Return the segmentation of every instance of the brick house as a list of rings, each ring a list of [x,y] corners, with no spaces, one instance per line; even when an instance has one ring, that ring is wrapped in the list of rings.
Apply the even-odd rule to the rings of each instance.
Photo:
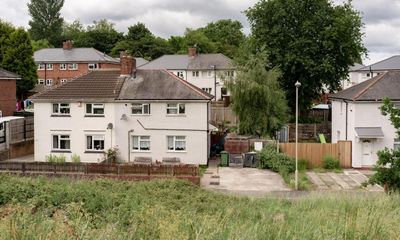
[[[63,48],[48,48],[39,50],[34,53],[34,60],[38,67],[37,73],[38,75],[38,85],[33,92],[39,92],[46,87],[66,82],[83,75],[93,70],[104,69],[120,69],[120,63],[119,59],[111,57],[93,48],[73,48],[72,41],[67,41],[63,43]],[[136,60],[139,65],[146,62],[144,59],[138,58]]]
[[[20,76],[0,68],[0,113],[1,111],[0,117],[3,116],[12,116],[16,108],[16,80],[21,78],[20,77]]]

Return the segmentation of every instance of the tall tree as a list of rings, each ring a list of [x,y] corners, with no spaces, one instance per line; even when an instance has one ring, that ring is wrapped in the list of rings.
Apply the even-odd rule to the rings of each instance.
[[[251,24],[252,33],[257,43],[258,48],[265,45],[268,62],[272,63],[271,67],[279,67],[283,73],[280,79],[282,87],[286,90],[290,106],[295,106],[295,81],[301,82],[299,105],[303,111],[324,92],[325,86],[330,91],[336,90],[340,85],[340,80],[346,78],[350,66],[361,60],[362,55],[367,53],[362,41],[362,30],[363,25],[359,13],[353,9],[350,1],[341,5],[335,5],[329,0],[309,0],[305,1],[291,0],[262,0],[245,12]]]
[[[63,19],[60,14],[62,8],[65,0],[31,0],[31,2],[27,4],[28,6],[29,13],[32,19],[29,23],[30,27],[29,32],[31,36],[34,40],[47,39],[52,45],[56,46],[60,46],[62,42],[61,41],[62,27]]]
[[[10,47],[7,48],[3,55],[2,60],[1,67],[7,70],[15,73],[20,75],[22,79],[17,80],[17,95],[22,97],[26,96],[26,93],[31,89],[32,89],[37,81],[37,67],[34,61],[33,56],[33,50],[29,35],[24,29],[20,28],[14,31],[9,35],[9,39]]]
[[[33,50],[34,52],[39,50],[42,49],[47,48],[51,48],[55,47],[51,45],[47,39],[43,39],[39,40],[36,41],[34,40],[31,41]]]
[[[128,27],[128,32],[126,38],[128,40],[136,41],[146,37],[152,37],[153,35],[149,29],[142,23],[138,22],[137,24]]]
[[[13,31],[15,31],[14,27],[9,23],[7,22],[5,22],[0,19],[0,64],[2,64],[4,54],[8,49],[10,46],[10,36]]]
[[[107,19],[103,19],[98,21],[94,21],[93,25],[88,26],[85,36],[86,47],[92,47],[98,50],[106,53],[110,53],[115,44],[120,40],[123,39],[123,34],[115,30],[113,23],[106,20]]]
[[[63,30],[62,36],[64,41],[69,40],[73,41],[73,45],[76,47],[90,47],[89,40],[88,36],[87,36],[85,27],[81,24],[79,20],[76,20],[71,23],[67,23],[65,22],[62,27],[62,32]]]
[[[280,129],[287,119],[288,108],[285,93],[281,88],[278,80],[280,73],[278,69],[266,70],[265,65],[266,58],[261,52],[255,55],[251,54],[243,57],[247,59],[244,65],[238,64],[237,67],[238,73],[234,81],[225,81],[231,93],[232,103],[232,108],[239,118],[239,130],[241,134],[245,134],[275,137],[275,132]]]

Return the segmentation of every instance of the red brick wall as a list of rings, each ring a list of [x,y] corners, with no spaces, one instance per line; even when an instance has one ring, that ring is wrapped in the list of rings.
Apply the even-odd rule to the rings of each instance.
[[[38,78],[39,79],[53,79],[53,85],[59,84],[62,78],[63,79],[67,79],[68,81],[72,79],[85,74],[89,71],[88,67],[88,63],[79,63],[78,65],[78,69],[76,70],[68,70],[68,66],[67,65],[67,70],[60,70],[60,64],[58,63],[54,63],[53,66],[53,70],[37,70]],[[100,69],[119,69],[121,64],[102,63],[100,63],[99,66]]]
[[[12,116],[16,108],[16,81],[15,79],[11,80],[5,79],[0,79],[0,109],[2,112],[3,116]]]

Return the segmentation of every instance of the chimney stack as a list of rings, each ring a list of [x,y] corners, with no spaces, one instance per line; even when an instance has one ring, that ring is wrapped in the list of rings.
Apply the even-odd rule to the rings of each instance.
[[[121,72],[121,76],[131,76],[135,71],[136,73],[136,59],[122,51],[121,53],[120,51],[120,58]]]
[[[188,50],[188,56],[191,57],[195,57],[197,55],[197,51],[196,47],[190,47]]]
[[[63,43],[63,49],[66,50],[71,50],[73,47],[72,41],[68,40],[64,42]]]

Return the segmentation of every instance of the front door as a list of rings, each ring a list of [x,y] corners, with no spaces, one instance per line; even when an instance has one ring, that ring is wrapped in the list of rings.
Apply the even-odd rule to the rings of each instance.
[[[372,160],[372,145],[371,140],[362,140],[362,166],[372,166],[374,164]]]

